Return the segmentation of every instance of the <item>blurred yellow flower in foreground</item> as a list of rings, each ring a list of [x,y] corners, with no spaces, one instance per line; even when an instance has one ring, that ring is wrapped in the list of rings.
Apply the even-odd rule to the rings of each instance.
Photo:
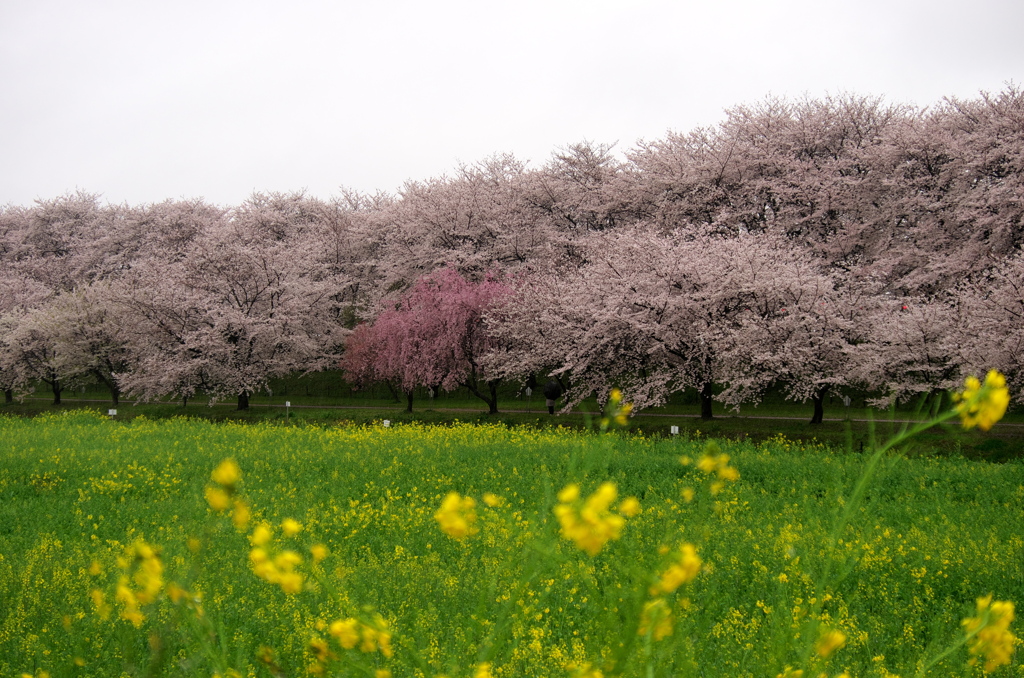
[[[815,644],[815,650],[822,658],[827,658],[846,643],[847,638],[846,634],[841,631],[832,629],[824,632],[818,639]]]
[[[970,660],[971,666],[975,664],[979,655],[985,659],[984,672],[991,672],[1000,666],[1009,664],[1018,639],[1008,629],[1014,618],[1014,606],[1012,602],[1004,601],[992,601],[992,595],[977,599],[977,616],[965,619],[962,623],[969,639],[969,652],[976,656]]]
[[[286,536],[294,536],[302,530],[302,524],[291,518],[287,518],[283,520],[281,525],[282,531]]]
[[[985,432],[1004,416],[1010,399],[1004,375],[995,370],[990,370],[982,383],[972,375],[965,380],[965,389],[961,392],[954,394],[953,399],[957,404],[954,408],[960,417],[964,429],[970,429],[976,426]]]
[[[582,507],[578,507],[579,487],[574,483],[566,486],[558,495],[560,503],[555,506],[554,512],[560,523],[562,536],[573,541],[580,549],[592,556],[596,555],[607,542],[619,538],[626,519],[621,516],[610,512],[609,508],[617,497],[616,485],[607,481],[583,502]]]
[[[219,487],[207,486],[204,493],[210,508],[217,512],[222,512],[226,510],[230,507],[231,501],[228,493]]]
[[[475,511],[476,502],[470,496],[462,497],[456,492],[450,492],[442,502],[440,509],[436,512],[434,517],[438,522],[442,531],[452,537],[460,540],[479,531],[474,524],[478,518]]]
[[[655,584],[650,589],[651,596],[661,593],[671,593],[677,590],[680,586],[693,580],[701,570],[702,562],[693,545],[685,542],[680,548],[674,560],[659,577]]]
[[[229,488],[233,488],[241,479],[241,471],[237,464],[234,460],[229,458],[221,462],[211,474],[211,479],[219,485]]]

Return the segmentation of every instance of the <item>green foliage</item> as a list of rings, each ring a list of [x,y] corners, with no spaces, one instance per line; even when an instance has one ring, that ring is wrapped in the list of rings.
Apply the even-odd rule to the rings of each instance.
[[[686,675],[773,676],[802,660],[799,641],[809,615],[848,639],[826,664],[830,677],[847,668],[853,676],[914,675],[923,659],[963,637],[959,622],[972,611],[975,598],[992,593],[999,600],[1024,601],[1024,539],[1017,528],[1024,517],[1024,465],[881,456],[877,478],[831,548],[830,535],[864,469],[865,457],[777,437],[761,443],[721,440],[716,443],[741,475],[713,495],[707,473],[679,458],[699,459],[706,449],[702,436],[667,438],[486,425],[298,426],[220,423],[188,419],[112,421],[98,414],[80,411],[31,419],[0,418],[5,454],[0,481],[0,676],[45,669],[53,676],[208,675],[232,666],[243,673],[301,675],[314,660],[309,640],[329,635],[324,625],[343,617],[380,612],[394,636],[395,656],[358,657],[346,671],[390,669],[396,675],[471,675],[478,663],[489,662],[494,675],[568,676],[570,664],[604,666],[626,641],[642,644],[620,668],[627,675]],[[252,522],[274,525],[276,545],[304,554],[307,590],[291,596],[252,573],[247,536],[208,508],[202,497],[213,469],[227,457],[242,468],[240,491],[253,510]],[[593,559],[560,538],[552,509],[560,488],[577,482],[586,495],[608,481],[643,508]],[[120,555],[139,539],[159,547],[167,578],[200,597],[208,627],[190,627],[190,612],[164,598],[148,608],[140,629],[120,618],[113,597]],[[674,598],[675,634],[661,642],[626,632],[644,602],[651,574],[664,564],[659,548],[693,543],[705,569]],[[456,541],[441,532],[433,515],[451,490],[477,499],[478,534]],[[929,675],[960,673],[968,660],[964,649],[946,656]],[[89,596],[93,589],[103,590],[114,612],[104,621]],[[301,533],[285,538],[278,526],[288,517],[303,524]],[[326,545],[330,555],[314,567],[308,553],[312,544]],[[256,659],[262,645],[273,649],[272,665]],[[482,504],[487,491],[504,499],[497,508]],[[824,591],[818,589],[826,569],[834,573]]]

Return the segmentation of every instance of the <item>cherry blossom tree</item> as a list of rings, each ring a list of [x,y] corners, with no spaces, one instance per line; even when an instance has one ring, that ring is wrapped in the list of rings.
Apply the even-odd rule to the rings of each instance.
[[[734,244],[729,284],[746,303],[721,329],[718,338],[725,389],[717,398],[738,407],[742,403],[757,403],[769,386],[777,386],[786,399],[812,402],[814,409],[810,424],[822,424],[825,397],[833,389],[854,383],[851,378],[856,358],[854,347],[864,341],[868,316],[863,307],[870,300],[863,291],[843,285],[816,260],[784,238],[766,233],[755,237],[742,237]]]
[[[881,394],[872,401],[876,406],[885,407],[897,402],[907,402],[916,398],[945,393],[960,386],[964,375],[960,328],[962,307],[955,296],[936,301],[921,297],[896,298],[882,296],[877,299],[868,319],[866,341],[857,347],[857,358],[852,376],[870,389]]]
[[[0,387],[5,393],[5,402],[12,403],[16,389],[23,392],[31,386],[26,379],[30,371],[22,364],[23,352],[21,343],[24,339],[23,324],[30,313],[44,305],[53,294],[51,290],[36,280],[8,269],[0,272]]]
[[[193,242],[185,259],[174,263],[153,259],[138,264],[136,274],[128,281],[126,302],[136,317],[132,372],[124,377],[125,391],[145,399],[174,394],[188,398],[199,388],[213,398],[237,396],[239,410],[247,408],[250,394],[266,389],[269,378],[317,370],[331,363],[334,350],[341,345],[343,331],[338,322],[339,311],[335,302],[345,283],[316,265],[315,240],[278,230],[279,223],[266,219],[257,211],[242,211],[231,221],[220,222]]]
[[[1000,263],[977,285],[961,289],[962,319],[958,338],[966,370],[978,375],[993,367],[1005,374],[1012,394],[1018,403],[1024,403],[1024,301],[1024,249]]]
[[[493,315],[494,332],[505,348],[490,356],[497,374],[521,374],[524,367],[534,370],[545,363],[558,375],[566,375],[572,383],[566,395],[566,410],[595,392],[601,398],[616,386],[639,408],[660,404],[672,392],[694,387],[700,395],[702,418],[712,417],[713,386],[720,376],[718,333],[743,304],[742,291],[730,289],[724,277],[732,251],[730,240],[680,232],[664,237],[642,228],[622,229],[594,238],[589,254],[593,262],[560,281],[549,275],[526,279],[516,297],[500,314]]]
[[[496,266],[511,272],[528,263],[547,256],[548,228],[522,196],[528,176],[524,164],[510,155],[497,155],[477,164],[460,166],[454,176],[407,183],[385,216],[385,255],[382,259],[383,286],[389,290],[409,287],[418,279],[440,268],[451,267],[463,274],[477,277]]]
[[[130,366],[130,356],[125,328],[129,319],[117,299],[118,289],[105,282],[99,282],[70,292],[63,293],[53,298],[43,307],[46,333],[52,341],[55,360],[66,380],[69,374],[81,380],[94,378],[110,391],[112,403],[116,406],[119,402],[120,392],[119,375],[125,374]]]
[[[48,306],[41,306],[19,315],[5,336],[7,367],[13,375],[13,384],[19,391],[32,392],[35,382],[41,381],[48,385],[53,395],[52,405],[60,405],[63,391],[82,382],[83,370],[80,365],[70,363],[60,349],[58,334],[61,324]]]
[[[482,359],[496,345],[483,320],[487,313],[501,304],[510,295],[510,288],[494,273],[488,273],[475,282],[463,277],[455,268],[444,268],[420,279],[391,306],[380,313],[371,326],[354,333],[353,355],[343,363],[352,375],[371,375],[378,379],[394,379],[407,396],[415,386],[439,387],[449,391],[462,386],[487,404],[489,413],[497,413],[497,390],[500,380],[485,368]]]

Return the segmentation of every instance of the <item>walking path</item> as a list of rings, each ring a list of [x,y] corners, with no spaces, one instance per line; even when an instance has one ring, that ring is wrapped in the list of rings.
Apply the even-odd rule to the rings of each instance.
[[[716,420],[732,419],[805,421],[810,419],[806,416],[744,415],[729,414],[715,416]],[[916,423],[922,420],[908,419],[890,419],[880,416],[875,418],[861,417],[825,417],[823,421],[834,422],[850,421],[855,422],[873,422]],[[290,405],[294,409],[356,410],[387,409],[377,406],[347,405]],[[638,412],[635,417],[690,419],[700,419],[700,415],[646,412]],[[480,408],[454,408],[432,407],[431,410],[438,412],[467,413],[482,413]],[[548,414],[546,409],[517,409],[504,410],[501,414]],[[97,403],[110,405],[110,399],[83,399],[75,398],[67,401],[73,403]],[[251,408],[261,407],[283,409],[284,405],[273,403],[250,403]],[[1022,428],[1024,423],[999,422],[994,426]],[[224,401],[213,404],[218,407],[235,407],[234,403]],[[29,397],[28,400],[51,400],[45,397]]]

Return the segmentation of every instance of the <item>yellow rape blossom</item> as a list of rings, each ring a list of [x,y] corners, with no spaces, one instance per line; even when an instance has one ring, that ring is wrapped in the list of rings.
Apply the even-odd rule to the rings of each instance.
[[[491,663],[487,662],[483,662],[476,665],[474,672],[474,678],[493,678],[493,675],[491,671]]]
[[[234,525],[240,532],[246,529],[251,518],[251,511],[246,503],[243,500],[235,499],[231,518]]]
[[[379,651],[383,656],[389,658],[393,656],[391,641],[392,636],[385,621],[377,614],[369,624],[361,622],[354,618],[333,621],[328,627],[328,633],[333,637],[343,649],[349,650],[357,648],[364,653],[371,653]]]
[[[281,527],[284,534],[289,537],[294,536],[302,530],[302,524],[291,518],[287,518],[282,521]]]
[[[606,482],[584,501],[582,507],[578,507],[579,489],[576,484],[569,484],[557,496],[562,503],[555,506],[554,512],[560,523],[562,536],[574,542],[578,548],[594,557],[608,541],[618,539],[626,522],[622,516],[610,512],[609,508],[617,497],[616,485]]]
[[[241,472],[236,462],[232,459],[226,459],[220,463],[217,467],[211,474],[211,479],[216,483],[227,488],[233,488],[241,479]]]
[[[360,637],[359,630],[359,624],[357,620],[353,618],[342,620],[338,620],[331,623],[329,627],[329,632],[338,642],[345,649],[354,649],[359,642]]]
[[[819,656],[826,658],[830,657],[835,651],[845,645],[847,638],[846,634],[841,631],[832,629],[834,630],[828,630],[821,634],[815,644],[815,650]]]
[[[572,678],[604,678],[603,672],[589,663],[584,663],[586,664],[576,666],[572,665],[568,667],[572,672]]]
[[[962,623],[969,639],[969,652],[974,655],[969,664],[974,665],[981,656],[985,661],[983,668],[985,672],[991,672],[1000,666],[1009,664],[1018,639],[1008,628],[1014,617],[1014,606],[1012,602],[1004,601],[992,601],[992,595],[977,599],[977,616],[965,619]]]
[[[627,517],[634,517],[641,513],[641,506],[638,499],[634,497],[626,497],[619,505],[618,512]]]
[[[232,503],[229,495],[222,487],[207,486],[204,493],[210,508],[219,513],[228,509]]]
[[[968,430],[976,426],[985,432],[1003,417],[1008,406],[1010,398],[1004,375],[995,370],[989,370],[983,383],[973,376],[966,377],[964,390],[953,395],[953,399],[957,404],[954,408],[961,420],[963,428]]]
[[[314,563],[320,563],[328,556],[328,548],[322,544],[316,544],[310,547],[310,550]]]
[[[646,603],[641,614],[641,619],[638,634],[642,636],[650,633],[655,641],[659,641],[673,633],[673,618],[667,603],[663,598],[657,598]]]
[[[262,523],[257,525],[253,532],[249,537],[249,541],[253,546],[260,547],[266,546],[272,538],[272,528],[266,523]]]
[[[736,481],[739,477],[739,471],[734,467],[729,466],[730,456],[721,452],[717,443],[711,442],[705,448],[705,452],[701,458],[697,463],[697,468],[709,475],[714,474],[720,481]]]
[[[460,540],[466,537],[477,533],[478,529],[474,525],[477,519],[475,510],[476,503],[470,496],[462,497],[456,492],[450,492],[444,499],[440,508],[434,516],[443,532],[453,538]]]
[[[699,574],[702,564],[701,560],[692,544],[685,543],[680,548],[674,560],[662,574],[650,589],[651,595],[674,592],[682,585],[691,581]]]
[[[612,422],[620,427],[625,427],[628,423],[628,419],[633,409],[632,403],[622,403],[622,395],[620,389],[612,389],[609,394],[607,405],[608,416],[603,417],[600,422],[600,431],[606,431]]]
[[[122,571],[115,589],[115,600],[121,603],[120,618],[129,621],[138,628],[146,618],[139,607],[155,602],[164,587],[163,566],[158,551],[144,541],[140,540],[127,547],[123,555],[117,559],[118,566]],[[93,602],[103,619],[108,612],[101,591],[94,590],[92,594]]]

